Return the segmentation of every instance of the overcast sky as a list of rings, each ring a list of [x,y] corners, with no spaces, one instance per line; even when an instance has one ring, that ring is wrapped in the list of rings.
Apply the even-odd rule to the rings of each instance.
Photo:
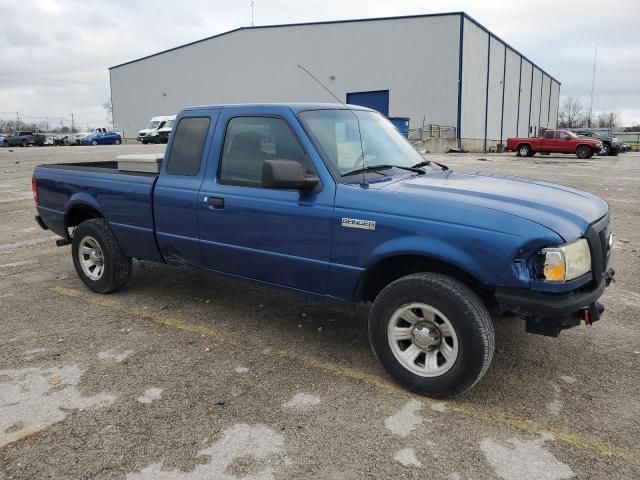
[[[39,120],[46,116],[58,123],[61,115],[68,124],[72,111],[78,124],[105,125],[106,119],[102,104],[110,98],[108,67],[185,43],[251,24],[250,0],[159,0],[151,1],[117,0],[0,0],[0,119],[14,118],[17,110],[24,120]],[[450,1],[384,0],[255,0],[255,24],[259,25],[456,11],[465,11],[562,82],[561,96],[580,96],[586,106],[589,100],[594,52],[597,41],[598,49],[594,111],[614,110],[622,113],[623,124],[640,123],[640,0],[495,1],[489,0]]]

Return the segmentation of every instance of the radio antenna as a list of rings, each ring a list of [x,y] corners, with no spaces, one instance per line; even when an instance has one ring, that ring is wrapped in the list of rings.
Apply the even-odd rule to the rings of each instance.
[[[365,161],[365,157],[360,124],[358,116],[355,113],[348,105],[343,102],[327,87],[307,69],[299,64],[297,64],[297,67],[304,71],[307,74],[314,80],[335,99],[347,110],[353,115],[356,121],[357,126],[360,145],[361,149],[362,167],[362,180],[360,184],[361,188],[368,188],[369,186],[366,178]]]

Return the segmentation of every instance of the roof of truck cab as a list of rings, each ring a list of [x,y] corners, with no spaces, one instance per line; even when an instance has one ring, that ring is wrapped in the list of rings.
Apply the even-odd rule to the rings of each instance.
[[[297,113],[302,111],[313,110],[335,109],[346,110],[345,106],[339,103],[245,103],[241,104],[231,104],[209,105],[195,106],[184,108],[183,111],[189,111],[215,109],[233,108],[236,109],[251,109],[268,107],[277,110],[283,110],[287,109]],[[354,110],[373,111],[371,109],[357,105],[345,105],[350,109]]]

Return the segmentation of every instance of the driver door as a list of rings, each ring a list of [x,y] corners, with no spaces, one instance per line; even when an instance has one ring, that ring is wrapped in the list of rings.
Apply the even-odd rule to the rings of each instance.
[[[300,162],[307,173],[319,176],[318,167],[311,159],[301,138],[311,146],[293,113],[283,112],[281,116],[274,116],[259,106],[252,109],[224,109],[213,144],[217,146],[209,165],[199,196],[199,224],[201,249],[206,265],[209,269],[320,294],[326,294],[330,253],[334,191],[334,183],[322,180],[314,192],[263,188],[261,184],[262,166],[266,159],[286,159]]]

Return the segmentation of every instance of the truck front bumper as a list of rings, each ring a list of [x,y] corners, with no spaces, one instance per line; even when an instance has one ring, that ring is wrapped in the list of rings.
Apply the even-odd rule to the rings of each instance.
[[[501,308],[520,316],[526,320],[526,332],[557,337],[562,330],[578,325],[584,320],[586,324],[590,324],[600,319],[605,307],[597,301],[614,278],[615,272],[614,268],[609,268],[600,283],[592,289],[584,289],[564,294],[558,294],[546,293],[523,289],[507,288],[497,288],[494,295]]]

